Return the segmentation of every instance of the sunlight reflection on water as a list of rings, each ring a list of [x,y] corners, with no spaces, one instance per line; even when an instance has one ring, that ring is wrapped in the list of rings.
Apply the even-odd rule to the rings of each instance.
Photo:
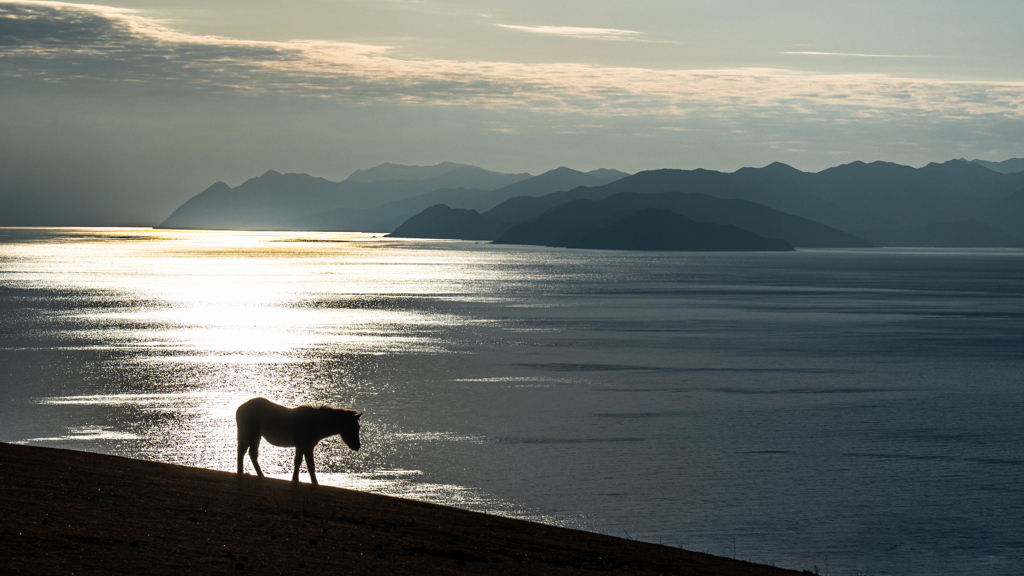
[[[125,355],[116,362],[125,381],[101,383],[98,393],[37,398],[41,406],[89,408],[117,414],[117,426],[67,427],[63,434],[26,440],[72,446],[116,447],[117,453],[230,471],[235,469],[235,408],[250,397],[263,396],[287,405],[316,404],[357,405],[360,395],[376,393],[352,373],[358,366],[320,365],[326,357],[346,359],[412,352],[430,353],[443,349],[434,328],[467,321],[417,301],[420,294],[431,294],[438,302],[470,291],[469,284],[500,281],[503,271],[464,267],[462,261],[487,255],[423,250],[413,255],[389,247],[396,242],[365,234],[75,229],[11,231],[26,241],[5,245],[5,285],[24,291],[43,290],[69,301],[64,310],[44,311],[44,326],[21,349],[115,352]],[[328,438],[318,449],[322,483],[525,517],[538,517],[511,504],[459,485],[423,482],[421,470],[386,470],[388,457],[419,443],[481,443],[482,438],[439,431],[408,432],[369,420],[363,427],[363,450],[353,454]],[[290,478],[293,451],[263,444],[260,461],[271,476]]]

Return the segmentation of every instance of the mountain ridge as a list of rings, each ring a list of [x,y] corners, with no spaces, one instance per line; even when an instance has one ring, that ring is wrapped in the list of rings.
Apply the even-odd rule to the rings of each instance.
[[[335,182],[301,173],[282,173],[269,169],[259,176],[251,178],[234,188],[220,182],[204,190],[184,203],[156,228],[211,229],[294,229],[296,221],[308,216],[343,208],[361,210],[442,188],[475,187],[485,191],[500,188],[527,178],[529,174],[502,174],[467,165],[443,163],[432,167],[411,167],[393,165],[407,170],[406,175],[415,173],[426,177],[414,180],[377,179],[388,174],[389,169],[373,172],[362,181],[358,179]]]
[[[617,170],[601,169],[589,172],[580,172],[563,166],[532,177],[521,180],[491,191],[468,188],[442,188],[411,197],[388,202],[372,208],[362,210],[344,207],[296,219],[293,223],[297,228],[319,230],[345,230],[371,232],[392,232],[404,221],[425,209],[441,203],[457,208],[484,210],[491,208],[509,197],[522,196],[539,196],[568,187],[575,187],[583,184],[600,185],[628,175]]]
[[[915,168],[888,162],[865,163],[858,161],[830,168],[817,173],[803,172],[782,163],[774,163],[762,168],[743,168],[732,173],[700,169],[693,170],[663,169],[644,171],[600,187],[584,187],[536,198],[512,198],[492,209],[491,216],[500,220],[519,221],[536,216],[558,204],[577,199],[598,200],[620,192],[659,193],[671,191],[703,193],[721,198],[744,199],[836,228],[866,239],[874,244],[886,244],[910,229],[932,223],[956,220],[966,215],[1015,235],[1020,234],[993,219],[989,205],[1002,200],[1024,187],[1024,173],[1000,174],[980,166],[951,161]]]
[[[438,204],[476,211],[488,221],[502,223],[505,229],[563,203],[579,199],[600,200],[621,192],[656,194],[667,192],[701,193],[720,198],[746,200],[840,230],[878,245],[900,244],[913,229],[971,219],[1006,234],[990,234],[989,238],[1024,238],[1024,172],[996,171],[981,161],[955,160],[931,163],[918,168],[885,161],[855,161],[809,173],[780,162],[728,172],[703,169],[658,169],[629,174],[605,168],[583,173],[563,166],[537,175],[503,174],[449,161],[432,166],[411,166],[388,163],[356,172],[340,183],[309,175],[268,170],[234,188],[219,181],[179,206],[159,227],[166,228],[298,229],[383,232],[396,231],[404,221]],[[954,237],[966,231],[940,226]],[[1005,168],[1021,158],[996,163]]]
[[[993,171],[1006,174],[1020,172],[1024,171],[1024,158],[1013,158],[997,162],[975,159],[969,162],[981,165]],[[961,158],[960,161],[967,162],[966,159]]]

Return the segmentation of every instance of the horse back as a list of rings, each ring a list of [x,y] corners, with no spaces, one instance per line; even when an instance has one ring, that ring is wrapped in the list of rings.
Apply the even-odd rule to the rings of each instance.
[[[274,403],[264,398],[254,398],[242,404],[236,411],[236,421],[240,435],[261,436],[274,445],[285,447],[296,446],[297,441],[294,410]]]

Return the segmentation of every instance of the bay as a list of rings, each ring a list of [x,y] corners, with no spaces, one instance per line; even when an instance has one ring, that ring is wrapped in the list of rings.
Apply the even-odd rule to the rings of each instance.
[[[828,574],[1020,574],[1024,558],[1024,250],[803,250],[792,253],[652,253],[546,249],[446,241],[394,240],[364,234],[172,231],[141,229],[0,229],[0,440],[70,448],[234,471],[234,407],[259,395],[287,404],[326,403],[364,410],[363,449],[352,453],[335,438],[317,448],[321,482],[459,506]],[[260,463],[275,476],[290,477],[290,452],[263,445]]]

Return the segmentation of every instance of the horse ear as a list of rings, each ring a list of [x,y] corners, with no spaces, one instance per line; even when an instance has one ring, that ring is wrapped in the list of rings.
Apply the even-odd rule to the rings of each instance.
[[[355,417],[357,421],[361,419],[362,413],[357,413],[356,412]]]

